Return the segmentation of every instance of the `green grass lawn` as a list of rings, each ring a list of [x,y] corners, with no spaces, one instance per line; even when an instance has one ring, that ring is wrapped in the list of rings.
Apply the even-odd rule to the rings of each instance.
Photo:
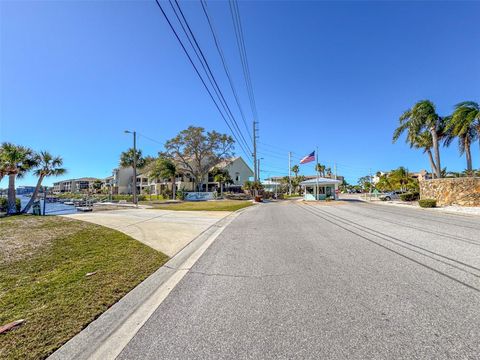
[[[122,233],[100,226],[75,220],[51,216],[44,217],[24,216],[17,216],[0,219],[0,326],[19,319],[27,320],[24,325],[0,336],[0,359],[42,359],[46,357],[90,323],[124,295],[167,261],[167,256],[150,248]],[[97,272],[90,277],[86,273]]]
[[[253,205],[251,201],[229,200],[222,200],[220,201],[200,201],[196,202],[158,203],[152,203],[153,208],[157,209],[168,210],[196,211],[234,211]]]

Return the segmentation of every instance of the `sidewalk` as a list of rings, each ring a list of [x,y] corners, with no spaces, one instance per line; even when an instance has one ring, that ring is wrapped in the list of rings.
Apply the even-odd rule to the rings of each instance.
[[[212,225],[229,214],[231,212],[213,211],[197,211],[193,212],[185,211],[176,211],[145,209],[140,208],[136,209],[131,209],[113,210],[98,212],[70,214],[63,216],[97,224],[111,228],[122,232],[147,245],[172,257],[188,244],[189,242]]]

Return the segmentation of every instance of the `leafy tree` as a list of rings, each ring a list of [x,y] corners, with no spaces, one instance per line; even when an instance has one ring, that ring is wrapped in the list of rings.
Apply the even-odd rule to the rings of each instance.
[[[149,165],[150,173],[149,171],[149,176],[151,180],[165,179],[170,179],[172,186],[171,184],[172,195],[172,199],[175,200],[176,191],[175,190],[176,177],[178,173],[176,164],[171,159],[163,157],[160,157]]]
[[[372,188],[373,190],[373,185],[371,181],[371,177],[369,176],[363,176],[358,179],[358,184],[360,187],[364,192],[369,192]]]
[[[450,144],[456,136],[458,139],[459,150],[461,155],[466,154],[467,170],[469,174],[473,173],[471,150],[471,144],[480,138],[480,105],[474,102],[468,101],[466,102],[461,102],[455,106],[455,110],[451,117],[449,117],[446,127],[447,135],[445,141],[445,145],[450,145]]]
[[[187,129],[182,131],[175,137],[167,141],[165,145],[166,153],[164,154],[175,161],[181,172],[189,172],[193,177],[198,187],[200,188],[210,169],[222,161],[230,158],[233,154],[234,139],[231,136],[213,131],[205,133],[205,128],[191,126]]]
[[[23,176],[29,170],[36,165],[37,158],[32,150],[26,147],[4,142],[1,146],[1,156],[0,160],[1,162],[0,167],[5,175],[9,177],[7,208],[7,214],[14,214],[17,212],[16,205],[16,200],[15,179]]]
[[[444,126],[444,118],[440,117],[436,112],[434,104],[428,100],[423,100],[418,102],[411,108],[403,113],[399,119],[399,125],[394,132],[393,137],[393,142],[396,142],[401,135],[406,131],[407,133],[407,143],[414,143],[417,136],[421,134],[424,130],[428,130],[432,137],[432,144],[435,160],[435,174],[437,178],[441,178],[441,166],[439,145],[439,141],[442,137]]]
[[[34,155],[35,161],[35,166],[34,175],[38,177],[37,183],[33,193],[29,201],[25,207],[22,211],[23,213],[27,213],[33,204],[36,199],[45,177],[54,176],[58,176],[62,175],[66,173],[66,169],[62,167],[63,163],[63,159],[58,156],[52,156],[49,152],[45,151],[41,151],[40,153]],[[101,181],[100,184],[101,187]]]

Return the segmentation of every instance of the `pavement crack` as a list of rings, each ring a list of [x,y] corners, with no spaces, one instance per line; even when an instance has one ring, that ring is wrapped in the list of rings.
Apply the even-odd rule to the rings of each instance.
[[[199,271],[192,270],[188,268],[176,268],[166,265],[163,266],[173,270],[186,271],[192,274],[210,277],[222,277],[235,278],[258,279],[262,279],[272,277],[282,277],[294,275],[293,273],[268,274],[260,275],[250,275],[238,274],[216,273],[211,273]]]

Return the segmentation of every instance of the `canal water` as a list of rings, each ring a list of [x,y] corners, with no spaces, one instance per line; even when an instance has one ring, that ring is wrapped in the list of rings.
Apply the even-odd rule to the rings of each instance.
[[[59,215],[76,213],[77,211],[74,205],[66,205],[62,203],[58,202],[47,202],[46,204],[45,211],[46,215]],[[23,196],[19,195],[21,196],[16,196],[20,199],[22,210],[31,198]],[[43,199],[40,200],[41,210],[43,214]],[[28,212],[31,213],[32,209]]]

